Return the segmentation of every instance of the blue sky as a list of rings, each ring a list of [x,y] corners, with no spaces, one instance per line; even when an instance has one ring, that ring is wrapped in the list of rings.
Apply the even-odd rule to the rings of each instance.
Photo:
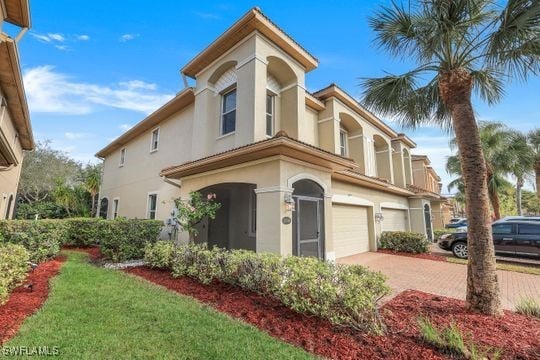
[[[373,45],[373,34],[367,25],[367,17],[386,1],[355,2],[341,1],[278,2],[274,1],[186,1],[158,0],[151,2],[116,0],[75,1],[71,0],[39,1],[33,0],[31,4],[32,28],[20,42],[20,54],[35,137],[39,140],[51,139],[53,147],[67,152],[81,162],[95,161],[92,155],[183,88],[179,69],[253,6],[259,6],[264,13],[320,60],[320,66],[306,76],[308,90],[314,91],[334,82],[354,96],[360,96],[359,77],[381,76],[384,71],[399,73],[413,66],[401,60],[392,60]],[[479,119],[500,121],[525,131],[539,125],[540,109],[538,102],[540,79],[532,78],[527,84],[513,83],[506,88],[507,95],[500,104],[490,107],[475,100],[475,108]],[[405,132],[419,144],[414,153],[427,153],[446,186],[450,178],[444,171],[445,158],[449,155],[448,136],[437,129],[428,127]]]

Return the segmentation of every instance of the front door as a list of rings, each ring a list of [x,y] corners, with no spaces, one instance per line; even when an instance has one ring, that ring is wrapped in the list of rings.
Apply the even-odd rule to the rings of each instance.
[[[294,214],[295,228],[296,233],[293,236],[295,240],[293,246],[293,251],[294,255],[303,256],[311,256],[323,259],[323,250],[321,232],[321,205],[322,199],[303,196],[295,196],[295,203],[296,210]]]
[[[425,218],[426,234],[427,236],[430,241],[433,241],[432,222],[431,217],[431,213],[429,205],[425,204],[427,205],[424,205],[424,214]]]

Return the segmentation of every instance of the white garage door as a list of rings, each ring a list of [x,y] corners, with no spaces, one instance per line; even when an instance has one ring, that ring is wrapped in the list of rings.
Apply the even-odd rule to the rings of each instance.
[[[382,230],[385,231],[408,231],[407,210],[392,209],[382,208],[383,219]]]
[[[333,236],[335,253],[337,258],[348,256],[369,251],[368,211],[366,207],[347,205],[339,205],[335,204],[333,207]]]

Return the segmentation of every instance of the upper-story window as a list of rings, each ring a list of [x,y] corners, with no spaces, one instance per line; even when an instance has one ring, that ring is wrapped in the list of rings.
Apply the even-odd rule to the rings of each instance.
[[[340,148],[340,155],[343,156],[347,156],[348,154],[347,143],[347,139],[348,135],[346,130],[342,128],[341,127],[339,136]]]
[[[236,121],[236,88],[228,91],[222,95],[222,101],[221,124],[221,136],[235,131]]]
[[[157,128],[152,131],[151,140],[151,152],[156,151],[158,150],[159,144],[159,128]]]
[[[120,162],[119,166],[123,166],[125,165],[126,155],[126,150],[124,147],[122,150],[121,148],[120,157]]]
[[[273,136],[274,132],[275,104],[275,96],[272,94],[267,94],[266,97],[266,135],[269,136]]]

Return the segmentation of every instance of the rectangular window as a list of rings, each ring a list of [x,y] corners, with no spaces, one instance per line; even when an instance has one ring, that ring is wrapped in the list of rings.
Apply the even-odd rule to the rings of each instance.
[[[233,89],[223,95],[222,100],[221,128],[221,136],[235,131],[236,115],[236,89]]]
[[[341,128],[339,137],[340,145],[340,152],[341,156],[347,156],[347,132]]]
[[[272,94],[267,94],[266,97],[266,135],[271,136],[273,136],[274,130],[274,114],[275,96],[271,95]]]
[[[119,199],[114,199],[113,202],[113,219],[116,219],[118,216],[119,203]]]
[[[255,190],[251,190],[250,194],[249,213],[249,236],[256,236],[256,227],[257,207],[257,194],[253,191]]]
[[[159,140],[159,128],[152,131],[151,142],[151,151],[156,151],[158,150]]]
[[[518,229],[519,234],[524,235],[540,235],[540,225],[532,224],[519,224],[518,227],[519,231]]]
[[[508,234],[512,234],[513,232],[513,225],[511,224],[497,224],[492,226],[492,233],[495,234],[501,234],[503,235]]]
[[[121,151],[120,158],[120,166],[124,166],[125,164],[126,153],[126,149],[124,147]]]
[[[157,194],[150,194],[148,197],[148,213],[147,215],[148,219],[156,219],[157,207]]]

